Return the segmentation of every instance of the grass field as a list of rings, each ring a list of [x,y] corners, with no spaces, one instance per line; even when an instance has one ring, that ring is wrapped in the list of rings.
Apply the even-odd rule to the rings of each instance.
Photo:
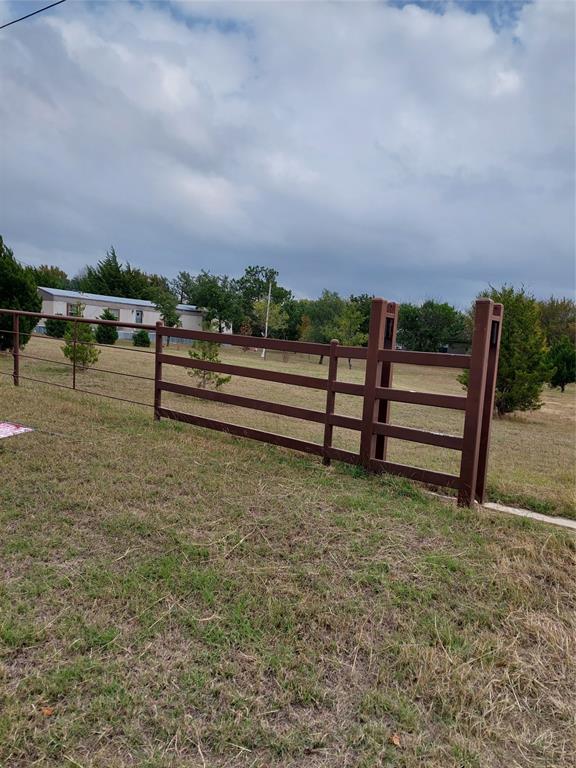
[[[26,382],[18,390],[0,376],[0,419],[31,424],[37,431],[0,441],[0,496],[2,584],[0,591],[0,763],[3,767],[162,768],[286,767],[572,768],[576,758],[574,737],[576,684],[576,543],[571,534],[525,520],[448,507],[405,481],[367,476],[347,466],[323,467],[318,459],[167,421],[155,423],[147,409]],[[572,429],[562,417],[573,397],[554,395],[540,414],[495,424],[495,456],[507,464],[509,471],[492,470],[491,483],[504,491],[571,505],[570,460]],[[150,395],[149,382],[108,377],[93,371],[83,374],[80,386],[136,397]],[[397,382],[434,391],[458,391],[453,379],[437,372],[398,371]],[[53,363],[26,361],[22,373],[65,383],[65,377]],[[311,371],[316,362],[271,360],[266,364]],[[131,353],[108,349],[98,364],[107,367]],[[204,413],[217,406],[175,398],[171,401]],[[250,419],[282,431],[278,418],[262,415]],[[254,384],[233,380],[228,391],[255,392]],[[33,341],[27,352],[45,356],[49,342]],[[134,356],[135,364],[150,373],[152,358]],[[217,412],[239,422],[235,409],[219,405]],[[440,412],[436,425],[451,429],[457,426]],[[338,410],[351,413],[357,404],[341,398]],[[395,457],[423,459],[394,445]],[[361,371],[343,371],[343,377],[361,380]],[[282,397],[268,384],[258,392]],[[341,446],[358,437],[341,433]]]
[[[576,385],[570,385],[565,393],[547,389],[544,393],[544,407],[538,411],[494,420],[488,483],[489,500],[514,504],[550,514],[576,517]],[[169,407],[322,443],[323,426],[312,423],[221,404],[165,393],[162,401]],[[235,377],[225,388],[227,392],[324,410],[325,392]],[[462,435],[463,412],[395,403],[391,407],[392,423]],[[394,386],[415,390],[461,394],[463,389],[456,379],[459,372],[450,369],[395,366]],[[389,440],[389,460],[458,473],[460,453],[398,440]],[[283,361],[281,353],[268,353],[267,361],[262,361],[258,352],[244,352],[236,347],[222,350],[223,361],[326,377],[326,365],[318,366],[318,359],[299,355]],[[152,403],[152,382],[110,375],[91,370],[78,376],[78,386],[90,390]],[[121,348],[102,349],[98,367],[153,376],[153,356],[134,353]],[[34,360],[22,360],[22,372],[33,377],[70,385],[70,368]],[[27,354],[64,361],[59,340],[33,339],[26,350]],[[337,395],[336,412],[361,417],[362,402],[360,397]],[[360,433],[336,428],[334,434],[335,446],[357,451]],[[339,368],[339,379],[363,383],[363,361],[353,361],[352,371],[343,359]],[[194,384],[185,369],[165,366],[163,378],[182,383]],[[10,370],[11,360],[0,358],[0,370]],[[171,352],[186,355],[186,348],[171,347]],[[43,387],[29,382],[27,386]]]

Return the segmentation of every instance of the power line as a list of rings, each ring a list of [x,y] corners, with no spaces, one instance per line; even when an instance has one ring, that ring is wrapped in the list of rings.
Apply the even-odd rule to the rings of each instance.
[[[0,30],[24,20],[42,12],[60,4],[67,0],[59,0],[47,6],[37,10],[24,16],[7,23],[0,26]]]

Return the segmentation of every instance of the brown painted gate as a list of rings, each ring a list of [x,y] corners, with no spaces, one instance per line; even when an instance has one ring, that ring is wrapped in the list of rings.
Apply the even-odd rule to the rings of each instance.
[[[352,347],[341,345],[335,340],[328,344],[258,338],[247,336],[167,328],[158,323],[156,327],[155,388],[154,403],[155,419],[168,418],[321,456],[326,465],[333,459],[364,466],[368,471],[391,473],[433,485],[457,489],[459,505],[466,506],[484,500],[490,435],[503,309],[488,299],[477,300],[471,354],[457,354],[413,352],[395,349],[399,305],[374,298],[371,311],[368,347]],[[169,336],[189,340],[202,340],[243,347],[256,346],[266,349],[326,356],[329,361],[327,379],[219,362],[198,360],[166,353],[162,339]],[[326,392],[325,410],[320,411],[164,381],[163,366],[179,366],[322,390]],[[162,392],[177,393],[324,424],[324,441],[320,444],[169,409],[162,405]],[[394,363],[469,369],[469,385],[466,395],[448,395],[395,389],[392,385]],[[410,403],[465,411],[463,436],[456,436],[390,424],[390,402]],[[390,462],[387,458],[387,438],[401,439],[461,451],[460,473],[456,475]],[[364,384],[338,381],[338,365],[341,358],[366,360]],[[332,447],[333,427],[360,431],[360,449],[358,453]],[[362,419],[337,414],[335,408],[338,393],[363,397]]]

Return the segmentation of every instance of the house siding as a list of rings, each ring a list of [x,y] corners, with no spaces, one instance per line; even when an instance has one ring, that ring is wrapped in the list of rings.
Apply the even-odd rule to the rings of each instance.
[[[136,300],[131,304],[126,304],[125,300],[121,303],[114,302],[113,297],[102,297],[102,299],[76,297],[72,295],[70,297],[54,296],[39,287],[39,294],[42,299],[42,313],[47,314],[61,315],[66,316],[68,304],[74,304],[80,301],[84,306],[83,317],[90,319],[99,319],[105,309],[109,309],[119,313],[119,322],[136,323],[136,311],[142,311],[142,325],[154,325],[161,320],[160,312],[145,305],[139,304]],[[178,310],[182,327],[188,330],[202,330],[203,314],[201,310]],[[131,338],[135,329],[119,329],[119,338]],[[38,332],[45,332],[45,321],[41,320],[37,327]]]

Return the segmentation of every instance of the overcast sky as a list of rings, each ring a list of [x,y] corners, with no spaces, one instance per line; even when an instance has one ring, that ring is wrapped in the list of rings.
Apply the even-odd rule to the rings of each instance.
[[[464,306],[486,284],[523,283],[539,296],[574,291],[574,2],[433,3],[301,2],[215,3],[68,2],[0,32],[0,232],[22,262],[58,264],[72,275],[114,245],[120,258],[144,269],[173,276],[181,269],[239,274],[247,264],[273,265],[297,295],[315,296],[325,287],[345,294],[367,292],[402,301],[439,297]],[[47,3],[0,2],[0,24]]]

